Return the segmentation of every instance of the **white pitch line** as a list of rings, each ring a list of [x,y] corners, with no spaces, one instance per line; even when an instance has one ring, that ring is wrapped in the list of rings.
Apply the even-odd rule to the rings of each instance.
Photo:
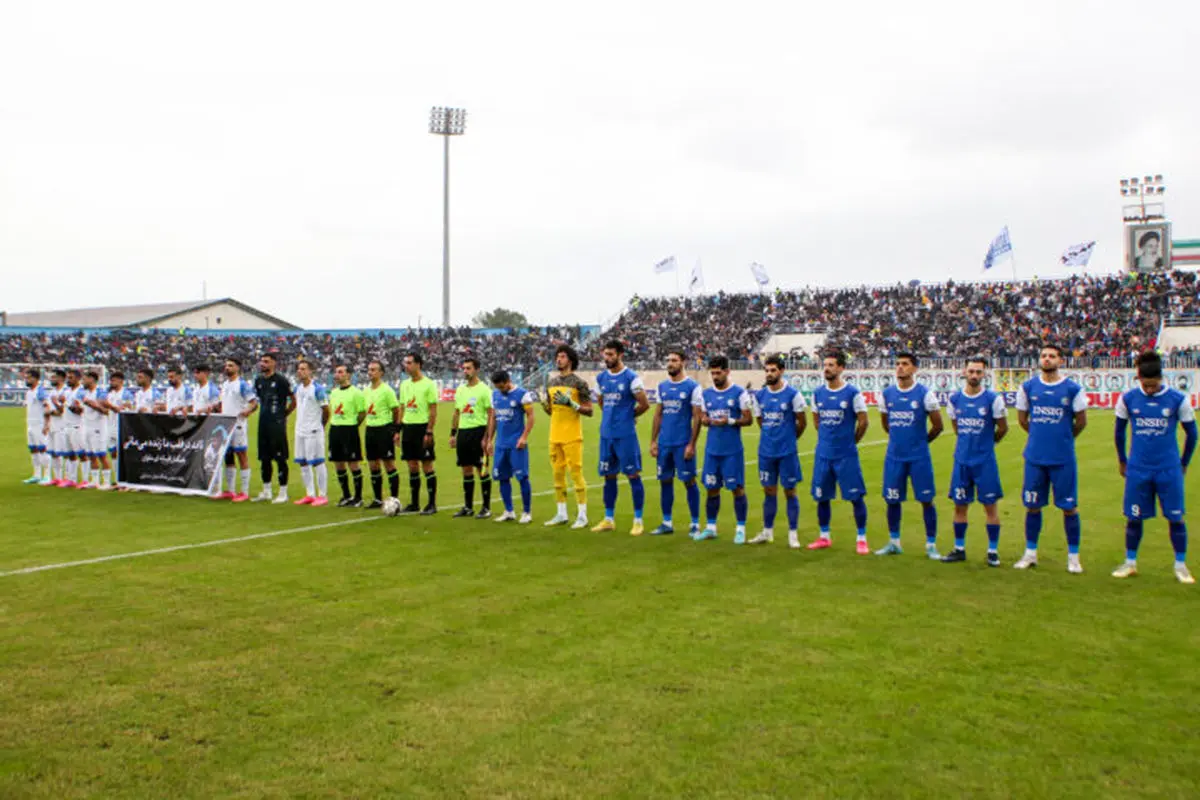
[[[245,542],[377,521],[390,518],[380,515],[376,515],[267,532],[234,537],[103,556],[66,562],[34,566],[0,572],[1,578],[97,564],[109,562]],[[860,448],[886,444],[887,439],[859,443]],[[533,493],[534,498],[554,494],[554,489]],[[439,507],[440,511],[458,509],[457,504]],[[745,462],[749,466],[756,464],[756,460]],[[798,454],[804,456],[811,455],[813,451]],[[589,490],[597,487],[589,485]],[[417,515],[403,515],[410,517]]]

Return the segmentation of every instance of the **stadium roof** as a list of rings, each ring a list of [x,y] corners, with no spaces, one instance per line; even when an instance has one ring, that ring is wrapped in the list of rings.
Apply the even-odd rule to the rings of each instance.
[[[10,326],[35,327],[110,328],[129,328],[154,327],[158,323],[183,313],[193,312],[220,305],[228,304],[283,329],[297,330],[297,326],[242,303],[232,298],[219,298],[210,300],[61,310],[55,311],[4,314],[3,324]]]

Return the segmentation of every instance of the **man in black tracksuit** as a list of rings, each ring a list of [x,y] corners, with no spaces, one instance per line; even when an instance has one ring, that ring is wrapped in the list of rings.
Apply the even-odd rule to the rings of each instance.
[[[273,353],[265,353],[260,360],[260,375],[255,379],[254,387],[259,403],[258,450],[263,488],[255,502],[272,501],[272,463],[278,467],[279,491],[273,502],[280,504],[288,502],[287,488],[289,471],[288,460],[289,455],[287,431],[287,418],[295,409],[295,397],[289,381],[278,373],[276,357]]]

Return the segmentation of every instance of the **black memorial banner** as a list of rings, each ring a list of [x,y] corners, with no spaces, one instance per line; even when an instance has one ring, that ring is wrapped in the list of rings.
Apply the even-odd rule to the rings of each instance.
[[[183,417],[164,414],[121,413],[119,417],[118,448],[118,485],[123,487],[191,495],[209,494],[217,484],[236,421],[236,417],[216,415]]]

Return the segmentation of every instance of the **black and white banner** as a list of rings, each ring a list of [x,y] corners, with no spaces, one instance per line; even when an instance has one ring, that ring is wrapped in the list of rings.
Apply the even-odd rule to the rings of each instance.
[[[123,487],[192,495],[208,494],[216,486],[237,418],[230,416],[215,415],[182,417],[163,414],[121,413],[119,417],[118,450],[118,484]]]

